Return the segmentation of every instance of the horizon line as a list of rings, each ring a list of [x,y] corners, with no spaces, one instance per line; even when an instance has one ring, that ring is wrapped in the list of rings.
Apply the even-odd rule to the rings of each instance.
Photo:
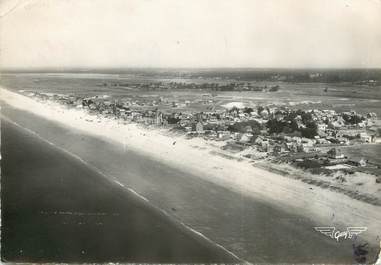
[[[372,70],[381,70],[381,67],[230,67],[226,66],[216,67],[178,67],[142,66],[137,66],[115,67],[58,67],[55,66],[51,67],[0,67],[0,72],[19,72],[23,71],[28,72],[51,71],[55,72],[74,71],[80,71],[87,72],[91,71],[108,70],[115,70],[113,71],[122,70],[308,70]]]

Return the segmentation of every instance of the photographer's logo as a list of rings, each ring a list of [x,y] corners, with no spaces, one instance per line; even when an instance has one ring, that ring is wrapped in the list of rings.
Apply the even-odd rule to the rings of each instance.
[[[347,230],[343,231],[340,231],[334,227],[314,227],[315,230],[333,239],[336,239],[338,242],[340,238],[346,239],[350,239],[354,236],[356,236],[363,232],[367,230],[367,227],[347,227]]]

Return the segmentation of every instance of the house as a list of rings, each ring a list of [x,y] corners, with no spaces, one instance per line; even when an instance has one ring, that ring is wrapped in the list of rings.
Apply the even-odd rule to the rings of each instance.
[[[195,131],[199,133],[203,133],[204,132],[203,125],[201,122],[197,122],[195,126]]]
[[[230,132],[228,131],[218,131],[217,134],[217,139],[220,140],[226,140],[230,139]]]
[[[265,141],[264,137],[263,137],[259,135],[255,140],[254,143],[257,145],[262,145],[262,141],[263,143]]]
[[[298,144],[297,149],[298,152],[302,152],[307,153],[311,151],[312,147],[313,146],[305,143],[301,143],[303,144]]]
[[[155,117],[156,115],[155,120],[156,125],[161,125],[163,122],[163,114],[160,112],[156,112]]]
[[[260,116],[263,118],[266,118],[267,119],[269,115],[269,112],[267,110],[263,110],[260,112]]]
[[[337,137],[336,139],[337,143],[344,145],[349,145],[349,139],[344,137]]]
[[[286,144],[286,149],[291,152],[296,152],[298,151],[297,146],[297,145],[298,144],[294,143],[290,142],[292,143],[286,143],[285,146]]]
[[[302,142],[302,138],[300,137],[295,136],[293,137],[292,138],[294,142],[299,144],[300,143]]]
[[[358,135],[360,139],[362,142],[371,143],[372,141],[372,136],[369,135],[365,132],[363,132]]]
[[[318,130],[318,132],[325,132],[327,130],[328,126],[327,124],[323,123],[319,123],[317,124]]]
[[[91,110],[96,110],[97,108],[96,104],[92,103],[89,105],[88,104],[88,108]]]
[[[345,157],[343,153],[342,153],[340,149],[335,148],[331,148],[333,149],[330,149],[327,153],[329,157],[329,158],[336,159],[344,159]]]
[[[250,142],[250,141],[253,136],[253,134],[249,133],[245,133],[241,135],[239,141],[239,142],[243,143],[247,143]]]
[[[339,120],[335,120],[337,121],[332,121],[328,123],[329,128],[335,129],[339,129],[341,128],[345,125],[343,121]]]
[[[358,158],[360,159],[353,159],[349,160],[349,163],[355,165],[353,166],[361,167],[365,167],[367,165],[367,161],[363,158]]]
[[[273,151],[275,154],[280,154],[286,152],[286,150],[285,145],[278,144],[274,146]]]
[[[327,139],[323,138],[318,138],[320,139],[316,139],[317,144],[322,145],[329,144],[330,143]]]
[[[271,151],[271,147],[268,140],[263,140],[262,142],[261,140],[260,146],[260,150],[262,150],[264,152],[269,152]]]
[[[308,138],[302,138],[301,140],[303,141],[301,142],[309,146],[313,146],[315,142],[316,141]]]

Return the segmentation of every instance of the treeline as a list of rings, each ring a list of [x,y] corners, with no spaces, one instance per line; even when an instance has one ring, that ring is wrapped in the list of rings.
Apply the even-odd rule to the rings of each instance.
[[[258,81],[274,81],[297,82],[321,82],[326,83],[349,82],[359,82],[369,80],[373,80],[381,83],[381,69],[331,69],[323,70],[319,69],[299,70],[289,70],[285,69],[273,70],[262,70],[250,69],[252,70],[210,71],[196,72],[191,74],[192,78],[200,77],[207,78],[222,78],[239,80]]]

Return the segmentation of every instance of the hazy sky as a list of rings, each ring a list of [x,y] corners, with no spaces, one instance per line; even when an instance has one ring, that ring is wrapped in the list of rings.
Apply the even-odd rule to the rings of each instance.
[[[0,0],[0,63],[2,67],[254,67],[381,67],[381,0],[185,0]]]

